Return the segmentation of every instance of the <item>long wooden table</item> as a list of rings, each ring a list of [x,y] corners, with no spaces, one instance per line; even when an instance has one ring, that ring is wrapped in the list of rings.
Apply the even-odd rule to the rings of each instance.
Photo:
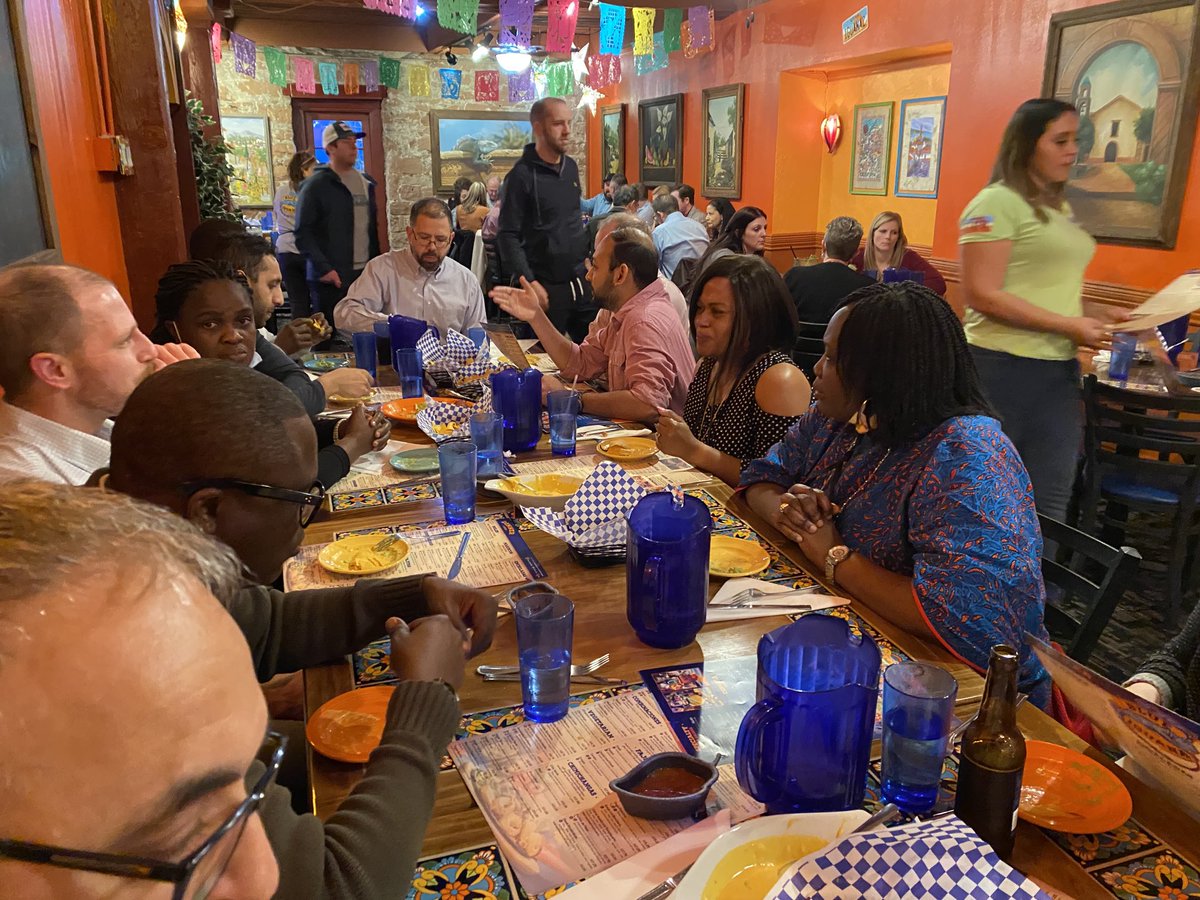
[[[694,644],[672,652],[649,648],[637,640],[626,620],[624,566],[587,570],[572,559],[563,543],[539,531],[523,535],[548,573],[548,580],[576,603],[573,658],[584,661],[609,652],[612,660],[601,673],[638,683],[641,669],[754,654],[759,636],[787,621],[783,616],[707,625]],[[1070,746],[1105,762],[1131,790],[1137,820],[1194,865],[1200,862],[1200,827],[1165,796],[1154,791],[1120,769],[1032,705],[1024,705],[1018,719],[1025,736]],[[426,855],[443,854],[493,841],[492,832],[456,770],[440,773],[434,816],[423,847]],[[1114,897],[1039,828],[1020,822],[1013,865],[1068,897],[1102,900]],[[472,661],[460,693],[463,712],[477,712],[521,703],[519,683],[486,683],[473,672],[476,664],[516,664],[518,655],[511,615],[500,618],[492,648]],[[335,531],[386,525],[442,521],[441,500],[328,514],[308,527],[307,543],[328,542]],[[852,609],[912,657],[938,662],[958,678],[960,711],[970,711],[979,704],[982,677],[935,643],[909,635],[857,604]],[[308,749],[314,812],[323,818],[331,814],[362,777],[363,767],[334,762]],[[311,715],[323,702],[355,686],[349,660],[305,671],[306,715]],[[712,482],[701,485],[820,582],[824,580],[786,539],[758,517],[725,484]],[[416,428],[395,430],[395,439],[429,443]],[[511,509],[510,503],[479,503],[479,514]],[[548,458],[549,452],[541,447],[520,459]],[[580,453],[590,453],[593,444],[581,442]]]

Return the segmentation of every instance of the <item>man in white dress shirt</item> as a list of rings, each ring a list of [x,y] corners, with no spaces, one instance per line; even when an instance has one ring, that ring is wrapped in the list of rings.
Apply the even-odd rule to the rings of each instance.
[[[199,356],[188,345],[155,345],[142,333],[116,287],[104,277],[74,266],[13,266],[0,270],[0,332],[4,337],[4,351],[0,356],[0,386],[5,394],[0,404],[0,482],[29,478],[76,485],[85,483],[94,471],[108,464],[111,417],[119,414],[132,390],[146,377],[169,362]]]
[[[469,269],[447,257],[453,235],[449,208],[439,198],[425,198],[414,203],[410,212],[410,224],[407,228],[409,249],[391,251],[372,260],[336,307],[334,314],[336,327],[350,333],[372,330],[374,323],[397,313],[423,320],[437,327],[443,339],[450,329],[463,333],[486,322],[484,299],[479,282]]]

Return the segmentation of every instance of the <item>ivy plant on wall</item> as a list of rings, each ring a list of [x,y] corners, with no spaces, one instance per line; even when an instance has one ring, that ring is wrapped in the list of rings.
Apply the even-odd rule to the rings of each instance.
[[[204,135],[204,128],[215,124],[214,120],[206,115],[200,101],[189,95],[186,99],[190,139],[196,177],[201,220],[212,218],[241,221],[240,212],[232,202],[229,188],[230,178],[235,172],[225,159],[229,149],[221,136],[210,139]]]

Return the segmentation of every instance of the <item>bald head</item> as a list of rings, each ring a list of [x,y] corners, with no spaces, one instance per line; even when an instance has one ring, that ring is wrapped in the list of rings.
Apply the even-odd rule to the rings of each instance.
[[[530,120],[536,147],[540,156],[548,162],[557,162],[566,151],[570,133],[570,108],[561,98],[550,97],[534,102],[530,112]]]
[[[615,230],[619,228],[630,228],[640,230],[647,238],[651,238],[651,230],[649,225],[637,215],[629,212],[622,211],[609,214],[602,219],[596,234],[596,244],[598,245]]]

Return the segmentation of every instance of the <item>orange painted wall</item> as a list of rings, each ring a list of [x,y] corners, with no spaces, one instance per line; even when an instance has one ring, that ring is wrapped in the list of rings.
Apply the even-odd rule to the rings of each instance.
[[[92,62],[95,54],[87,27],[86,6],[76,0],[25,0],[24,10],[38,119],[41,129],[53,203],[64,261],[96,271],[112,280],[127,299],[129,294],[113,180],[115,176],[97,171],[92,143],[101,131],[98,92]]]
[[[684,180],[699,188],[701,90],[706,87],[742,82],[747,85],[742,199],[734,204],[754,203],[769,211],[772,232],[817,230],[820,211],[820,96],[791,89],[789,71],[879,63],[912,53],[914,48],[949,48],[950,69],[943,157],[932,243],[935,257],[957,258],[957,218],[969,200],[986,183],[1006,120],[1019,103],[1040,93],[1050,15],[1094,4],[1091,0],[971,0],[909,0],[902,4],[873,2],[869,29],[843,46],[839,24],[853,8],[826,0],[772,0],[752,8],[756,20],[747,29],[742,11],[716,24],[716,51],[688,61],[673,53],[669,68],[641,77],[634,75],[631,58],[624,59],[625,78],[601,103],[627,102],[627,175],[635,180],[636,100],[684,92]],[[1088,271],[1089,278],[1151,289],[1163,286],[1200,257],[1200,204],[1194,202],[1200,179],[1200,140],[1193,148],[1176,249],[1169,251],[1102,245]],[[598,120],[594,116],[589,123],[593,171],[598,173]],[[790,86],[781,97],[781,81]]]

